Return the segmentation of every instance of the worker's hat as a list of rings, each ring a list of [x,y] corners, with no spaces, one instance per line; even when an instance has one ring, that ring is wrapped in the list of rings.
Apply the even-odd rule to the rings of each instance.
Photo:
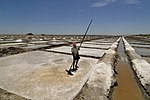
[[[76,47],[76,43],[74,42],[72,43],[73,47]]]

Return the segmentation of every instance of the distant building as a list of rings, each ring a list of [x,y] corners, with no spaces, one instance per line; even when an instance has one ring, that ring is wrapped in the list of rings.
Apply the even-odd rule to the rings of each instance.
[[[27,43],[33,41],[38,40],[38,37],[36,36],[32,33],[27,33],[23,39],[23,42]]]

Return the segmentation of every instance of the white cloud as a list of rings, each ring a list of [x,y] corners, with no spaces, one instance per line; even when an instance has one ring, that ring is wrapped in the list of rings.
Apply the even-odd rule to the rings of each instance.
[[[102,1],[96,2],[91,5],[91,7],[101,7],[109,5],[108,4],[116,2],[118,0],[104,0]]]
[[[127,4],[138,4],[141,3],[137,0],[126,0]]]
[[[79,9],[79,12],[84,12],[86,10],[83,9]]]
[[[108,3],[105,3],[101,2],[103,3],[98,2],[93,4],[92,3],[91,7],[102,7],[108,5]]]

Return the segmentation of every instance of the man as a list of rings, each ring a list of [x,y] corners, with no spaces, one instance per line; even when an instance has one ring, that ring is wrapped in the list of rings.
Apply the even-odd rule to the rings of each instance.
[[[73,69],[74,71],[78,69],[76,68],[79,68],[77,65],[80,58],[79,55],[79,51],[78,53],[79,49],[76,45],[76,43],[71,44],[73,45],[72,49],[71,50],[73,57],[73,65],[72,63]]]

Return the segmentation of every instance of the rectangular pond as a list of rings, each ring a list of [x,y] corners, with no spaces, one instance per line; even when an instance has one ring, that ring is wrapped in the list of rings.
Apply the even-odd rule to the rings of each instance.
[[[109,49],[111,45],[106,45],[94,44],[88,44],[84,43],[80,46],[84,48],[91,48],[95,49],[93,48],[98,49],[105,49],[105,50]],[[76,44],[79,46],[80,44],[81,43]]]
[[[134,47],[134,49],[136,52],[137,53],[140,55],[145,56],[149,56],[150,58],[150,49],[144,48],[138,48]]]
[[[79,53],[81,56],[87,56],[91,57],[98,58],[102,57],[105,53],[105,50],[99,49],[83,48],[80,48]],[[55,52],[60,53],[64,53],[71,54],[71,48],[73,47],[69,46],[61,46],[63,47],[59,47],[50,49],[46,49],[46,51]]]
[[[73,76],[68,75],[65,70],[69,68],[72,62],[72,56],[70,55],[61,54],[49,52],[39,51],[33,51],[35,52],[30,52],[17,55],[16,55],[5,57],[0,58],[0,88],[4,89],[8,91],[29,99],[34,100],[72,100],[81,89],[85,83],[89,76],[89,72],[90,72],[92,67],[97,63],[97,59],[87,58],[83,57],[78,64],[79,68],[75,73]]]

